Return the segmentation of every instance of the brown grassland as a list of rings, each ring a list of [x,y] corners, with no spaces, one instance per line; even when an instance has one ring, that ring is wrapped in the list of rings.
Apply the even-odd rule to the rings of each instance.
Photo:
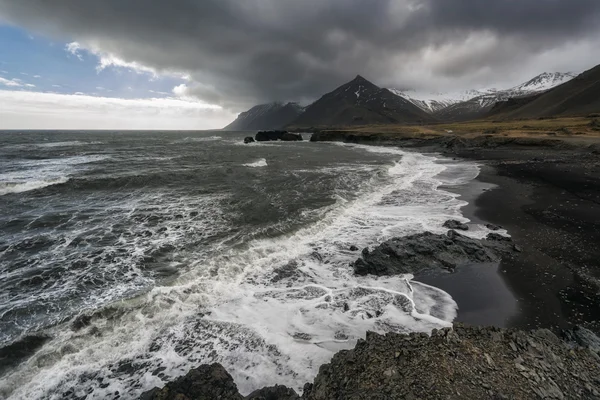
[[[508,121],[496,120],[479,120],[464,122],[431,124],[423,125],[377,125],[357,126],[333,129],[325,129],[321,131],[339,131],[351,132],[356,135],[369,135],[378,134],[384,137],[410,137],[421,138],[450,135],[454,136],[471,137],[482,135],[488,135],[512,137],[554,137],[589,138],[600,138],[600,115],[591,115],[586,117],[570,117],[524,120],[512,120]]]

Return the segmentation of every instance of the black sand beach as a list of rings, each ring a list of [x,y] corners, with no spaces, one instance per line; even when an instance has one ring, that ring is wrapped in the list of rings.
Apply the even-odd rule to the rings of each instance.
[[[578,325],[600,333],[600,168],[599,139],[591,137],[581,138],[572,137],[550,138],[544,137],[508,138],[500,136],[482,135],[473,138],[449,137],[383,139],[373,134],[360,135],[335,131],[316,134],[311,141],[329,140],[378,145],[389,145],[429,152],[438,152],[448,157],[478,161],[482,170],[474,183],[460,189],[450,188],[470,204],[461,210],[466,217],[477,223],[489,223],[501,226],[509,232],[521,251],[510,257],[504,257],[498,268],[499,280],[490,281],[488,272],[482,273],[489,278],[480,278],[481,274],[469,274],[472,285],[452,276],[435,280],[435,284],[450,293],[459,302],[464,290],[472,290],[473,285],[491,283],[499,296],[481,295],[479,304],[459,311],[458,321],[470,324],[481,324],[525,329],[548,328],[556,331]],[[500,312],[489,318],[482,315],[491,307]],[[516,309],[512,316],[507,317],[511,312],[510,302],[516,299]],[[511,295],[500,289],[504,281]],[[426,278],[422,281],[434,283]]]
[[[562,329],[574,325],[583,325],[594,331],[599,332],[600,307],[598,302],[600,267],[600,157],[585,147],[575,147],[564,149],[517,149],[509,147],[496,149],[459,150],[455,153],[462,157],[480,160],[484,163],[478,181],[497,185],[494,189],[483,192],[475,201],[473,213],[477,218],[505,227],[522,250],[518,256],[502,260],[500,273],[517,297],[519,312],[510,322],[508,326],[526,329],[539,328]]]

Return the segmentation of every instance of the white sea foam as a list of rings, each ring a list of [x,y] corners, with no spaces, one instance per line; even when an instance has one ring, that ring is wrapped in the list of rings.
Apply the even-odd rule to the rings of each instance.
[[[436,327],[449,326],[456,315],[457,305],[448,294],[436,288],[413,281],[410,275],[386,278],[356,277],[348,265],[359,255],[348,250],[349,246],[369,247],[389,238],[425,231],[444,232],[443,222],[450,218],[465,220],[460,213],[463,202],[454,194],[438,189],[441,185],[461,182],[477,174],[477,165],[465,163],[436,163],[436,158],[389,148],[379,148],[354,145],[357,151],[385,152],[398,155],[398,162],[386,170],[384,179],[374,176],[355,199],[339,197],[336,205],[327,208],[319,221],[287,235],[274,238],[255,239],[241,246],[224,247],[210,258],[202,257],[172,285],[155,287],[144,296],[114,305],[119,318],[97,319],[88,329],[78,332],[58,327],[52,332],[54,339],[26,363],[0,380],[0,394],[14,398],[61,398],[63,392],[74,387],[77,395],[93,390],[88,398],[107,398],[117,390],[125,397],[134,397],[143,391],[164,384],[155,370],[164,368],[164,378],[173,378],[202,363],[221,362],[234,377],[243,394],[264,385],[284,384],[300,390],[303,383],[313,379],[320,365],[328,361],[337,350],[350,347],[369,330],[383,332],[429,331]],[[124,373],[119,367],[119,361],[131,362],[137,371]],[[468,234],[480,237],[485,233],[476,231]]]
[[[222,137],[220,136],[211,136],[209,137],[186,137],[182,139],[177,140],[171,143],[172,144],[177,144],[191,142],[204,142],[217,141],[222,139]]]
[[[13,182],[0,182],[0,196],[5,195],[11,193],[19,193],[34,190],[40,189],[52,185],[65,183],[70,179],[66,177],[59,177],[54,179],[38,180],[32,180],[25,182],[21,183]]]
[[[49,186],[67,182],[74,173],[81,170],[87,164],[103,160],[108,158],[108,156],[102,155],[89,155],[87,156],[77,156],[60,158],[22,161],[17,162],[7,165],[8,171],[0,174],[0,196],[12,193],[19,193],[43,188]]]
[[[261,159],[251,163],[242,164],[245,166],[254,168],[259,167],[264,167],[268,166],[266,159],[262,158]]]
[[[4,146],[5,149],[24,149],[32,147],[43,148],[52,148],[71,147],[75,147],[91,145],[98,145],[103,144],[103,142],[95,141],[86,142],[77,140],[77,141],[48,142],[32,143],[24,143],[9,145]]]
[[[66,147],[81,146],[95,144],[103,144],[100,142],[92,142],[72,141],[67,141],[63,142],[57,142],[37,143],[33,146],[45,148],[62,147]]]

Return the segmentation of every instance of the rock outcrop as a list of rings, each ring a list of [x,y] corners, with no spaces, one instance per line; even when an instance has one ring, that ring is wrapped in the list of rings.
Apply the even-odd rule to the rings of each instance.
[[[255,142],[254,138],[252,137],[245,137],[244,139],[244,143],[247,144]]]
[[[472,263],[495,262],[500,261],[501,255],[513,251],[512,239],[491,232],[485,240],[479,240],[473,239],[451,230],[445,235],[439,235],[427,232],[405,237],[392,239],[383,243],[373,250],[363,249],[362,257],[353,264],[356,275],[376,275],[380,276],[413,273],[433,268],[441,268],[451,271],[461,265]]]
[[[244,399],[246,400],[299,400],[302,398],[293,390],[281,385],[270,387],[260,389],[252,393]]]
[[[260,389],[246,397],[240,395],[230,375],[218,364],[202,366],[160,389],[155,389],[141,396],[145,400],[189,400],[193,399],[248,400],[327,400],[452,399],[600,399],[600,358],[590,349],[566,343],[548,330],[524,331],[495,328],[469,327],[458,324],[452,329],[434,330],[430,336],[423,333],[400,334],[390,333],[384,335],[368,332],[365,340],[359,340],[355,349],[337,352],[329,364],[322,365],[313,383],[306,383],[302,398],[292,390],[282,386]]]
[[[255,135],[255,140],[259,142],[264,141],[279,141],[277,140],[286,141],[302,141],[303,137],[299,134],[292,133],[285,131],[260,131]]]
[[[213,400],[217,399],[238,400],[244,400],[243,396],[240,395],[231,375],[219,364],[215,364],[209,365],[203,365],[190,371],[187,375],[183,376],[168,384],[161,389],[157,388],[145,393],[141,396],[141,400]]]
[[[577,399],[600,398],[600,359],[587,349],[577,348],[573,350],[547,329],[529,332],[494,328],[465,327],[458,325],[453,329],[434,330],[431,336],[415,333],[408,335],[392,334],[380,335],[368,332],[366,340],[360,340],[353,350],[340,352],[334,356],[330,364],[322,366],[313,384],[306,387],[303,398],[312,400],[361,399]]]
[[[469,230],[469,226],[457,220],[447,220],[443,225],[443,227],[453,230],[462,230],[466,231]]]

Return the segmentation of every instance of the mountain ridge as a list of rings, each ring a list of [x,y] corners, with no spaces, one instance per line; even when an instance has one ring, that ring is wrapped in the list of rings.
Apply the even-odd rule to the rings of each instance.
[[[548,90],[572,79],[577,75],[571,73],[555,72],[551,73],[545,72],[521,84],[505,89],[496,89],[496,88],[468,90],[452,93],[434,93],[426,94],[413,91],[402,91],[395,89],[391,89],[394,93],[407,99],[425,111],[434,114],[441,120],[468,119],[475,118],[489,112],[495,104],[512,98],[525,97]]]
[[[539,118],[566,116],[574,116],[600,112],[600,64],[584,72],[576,77],[549,90],[529,97],[522,98],[517,101],[510,99],[505,102],[499,103],[491,110],[489,116],[496,118],[512,119]]]
[[[273,102],[256,106],[247,111],[240,113],[236,120],[223,129],[228,130],[268,130],[290,128],[300,128],[405,123],[429,123],[439,121],[462,121],[483,118],[500,104],[509,102],[502,112],[515,109],[522,106],[528,100],[519,100],[543,93],[574,79],[576,75],[569,72],[544,72],[525,82],[507,89],[473,89],[451,93],[422,93],[412,90],[400,90],[392,88],[382,88],[374,84],[359,74],[350,81],[325,94],[307,107],[302,107],[296,103]]]
[[[273,102],[255,106],[248,110],[239,114],[235,121],[223,128],[223,130],[272,130],[281,129],[303,112],[304,108],[297,103],[291,102],[286,103],[280,102]]]

